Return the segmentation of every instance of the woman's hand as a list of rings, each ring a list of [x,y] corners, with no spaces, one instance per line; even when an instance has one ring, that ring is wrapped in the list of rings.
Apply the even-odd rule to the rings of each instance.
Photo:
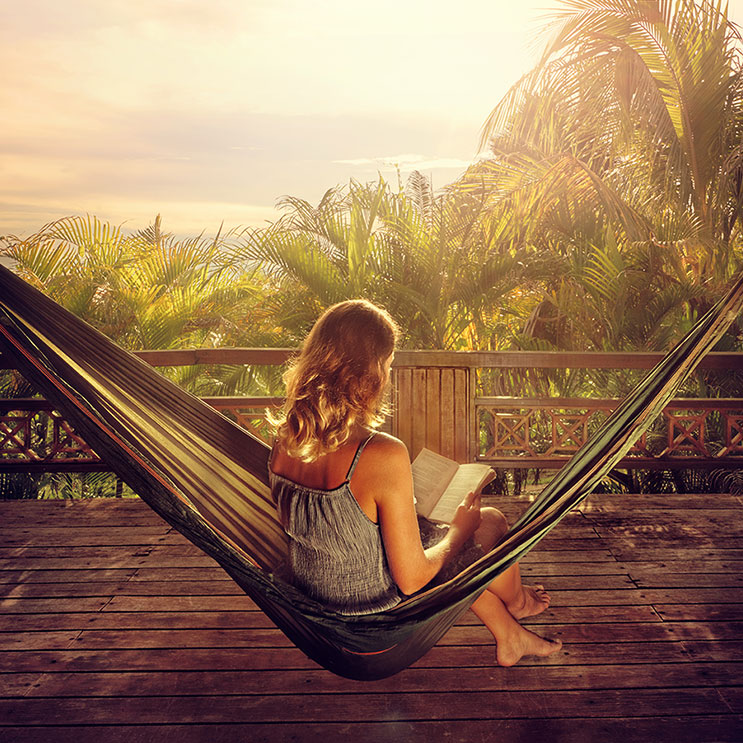
[[[477,493],[470,492],[458,507],[452,520],[450,529],[460,532],[462,541],[466,541],[477,529],[480,526],[481,518],[480,510],[481,506],[481,494],[479,490]]]

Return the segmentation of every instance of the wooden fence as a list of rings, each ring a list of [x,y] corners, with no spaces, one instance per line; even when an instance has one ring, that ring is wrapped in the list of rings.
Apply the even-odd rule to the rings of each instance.
[[[551,469],[562,466],[620,401],[616,398],[539,396],[517,397],[491,393],[510,385],[521,376],[532,386],[536,377],[549,387],[550,376],[589,370],[649,370],[662,356],[657,353],[482,352],[397,351],[390,391],[394,412],[385,429],[405,441],[413,458],[424,446],[459,461],[482,460],[499,467]],[[675,399],[665,410],[661,420],[644,436],[622,462],[621,467],[666,469],[697,467],[743,467],[743,398],[696,397]],[[106,466],[47,401],[38,398],[0,399],[0,471],[106,471]],[[283,365],[293,352],[289,349],[229,349],[138,351],[140,357],[155,367],[224,364],[259,366]],[[220,397],[204,399],[257,435],[266,437],[265,409],[282,403],[279,397]],[[743,353],[711,353],[701,362],[701,373],[743,374]],[[498,382],[508,374],[509,384]]]

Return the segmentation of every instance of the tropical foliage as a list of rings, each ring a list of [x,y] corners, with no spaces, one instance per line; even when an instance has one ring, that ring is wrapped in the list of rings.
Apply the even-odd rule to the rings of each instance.
[[[414,172],[405,187],[395,191],[384,179],[330,188],[316,206],[291,195],[278,202],[284,215],[268,227],[182,240],[163,232],[160,219],[134,235],[91,217],[61,219],[26,239],[7,239],[3,252],[23,277],[130,349],[194,346],[295,346],[324,307],[346,298],[364,296],[387,307],[403,327],[404,345],[410,348],[586,350],[664,350],[708,308],[743,265],[743,50],[739,29],[728,22],[722,0],[555,0],[540,62],[505,95],[483,125],[480,148],[487,155],[441,192],[434,192],[425,177]],[[481,388],[488,393],[621,395],[635,381],[630,374],[590,372],[481,376]],[[169,370],[173,378],[199,394],[278,393],[278,374],[242,367]],[[697,376],[699,394],[743,395],[743,378]],[[743,331],[738,324],[722,343],[727,349],[743,348]]]
[[[722,3],[660,0],[563,0],[548,29],[552,35],[539,65],[513,87],[488,118],[481,137],[493,156],[469,172],[461,184],[467,191],[486,193],[495,219],[510,211],[518,241],[538,252],[554,252],[563,262],[563,270],[548,282],[527,336],[548,341],[550,346],[607,349],[663,348],[694,321],[743,263],[743,80],[739,31],[727,21]]]

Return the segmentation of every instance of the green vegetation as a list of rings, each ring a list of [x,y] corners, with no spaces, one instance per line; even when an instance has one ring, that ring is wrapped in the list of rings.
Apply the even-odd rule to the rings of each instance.
[[[680,336],[713,301],[743,262],[743,77],[741,36],[727,21],[722,2],[622,0],[562,0],[547,31],[551,36],[539,64],[510,90],[484,124],[481,146],[489,155],[439,194],[416,172],[399,193],[384,181],[331,188],[316,207],[294,196],[281,199],[284,216],[266,228],[179,241],[162,231],[160,221],[133,236],[93,218],[65,218],[22,240],[8,239],[4,250],[24,277],[131,349],[202,345],[294,345],[324,306],[348,297],[365,296],[386,306],[404,326],[405,346],[417,348],[628,350],[664,349]]]
[[[404,189],[396,192],[383,180],[331,188],[316,206],[293,196],[279,202],[285,214],[271,226],[179,241],[162,231],[159,216],[152,226],[131,236],[94,218],[67,217],[24,239],[8,239],[0,252],[11,259],[20,275],[126,347],[151,349],[202,346],[295,346],[324,307],[346,298],[364,296],[385,306],[401,323],[407,348],[578,350],[666,350],[718,297],[733,275],[743,269],[743,47],[738,29],[728,23],[722,1],[560,0],[540,63],[507,93],[483,126],[481,148],[489,154],[438,194],[421,174],[413,173]],[[621,395],[632,383],[631,374],[589,372],[518,375],[511,380],[484,374],[480,381],[484,393]],[[168,371],[175,380],[199,394],[269,394],[279,391],[277,372],[228,366]],[[693,393],[724,396],[743,395],[743,377],[697,376]],[[743,347],[743,329],[737,324],[721,346],[733,351]]]

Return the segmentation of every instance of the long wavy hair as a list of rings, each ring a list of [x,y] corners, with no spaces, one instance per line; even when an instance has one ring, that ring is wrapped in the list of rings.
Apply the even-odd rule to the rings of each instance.
[[[398,326],[386,311],[365,300],[358,299],[341,302],[328,308],[317,321],[303,343],[299,354],[291,363],[284,375],[286,399],[281,415],[269,418],[276,430],[277,441],[290,456],[309,462],[336,450],[348,440],[354,425],[376,428],[382,424],[387,413],[385,362],[393,352],[398,335]]]

